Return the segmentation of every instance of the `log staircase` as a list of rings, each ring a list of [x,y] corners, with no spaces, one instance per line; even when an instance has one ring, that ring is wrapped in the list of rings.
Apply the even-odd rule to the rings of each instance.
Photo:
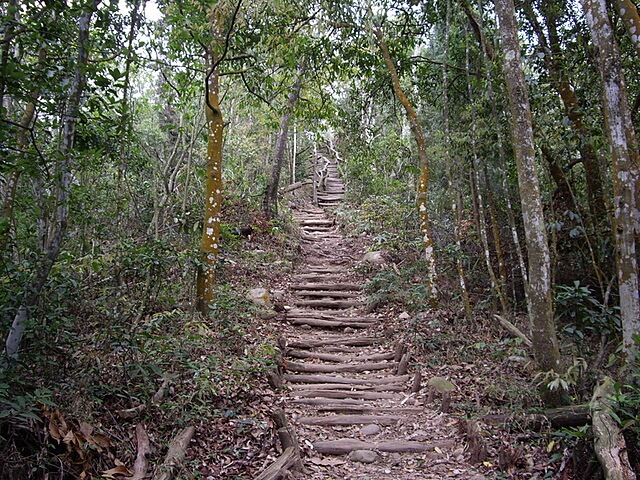
[[[305,478],[379,479],[462,478],[450,474],[463,456],[449,417],[424,406],[419,369],[412,370],[410,349],[402,343],[394,344],[388,339],[380,319],[366,314],[363,286],[354,271],[357,261],[352,257],[353,247],[339,232],[333,218],[322,207],[333,207],[342,200],[345,189],[335,164],[329,164],[325,192],[317,192],[318,205],[299,209],[294,213],[302,230],[304,258],[289,287],[293,301],[286,315],[288,326],[280,343],[283,355],[283,401],[305,458]],[[441,465],[428,475],[419,472],[421,465],[430,465],[435,457]]]

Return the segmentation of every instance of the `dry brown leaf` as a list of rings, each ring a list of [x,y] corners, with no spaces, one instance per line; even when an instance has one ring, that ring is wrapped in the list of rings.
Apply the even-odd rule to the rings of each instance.
[[[89,424],[85,422],[80,422],[80,430],[84,435],[84,436],[88,438],[91,437],[94,429],[94,427]]]
[[[51,437],[60,442],[63,438],[68,432],[68,427],[61,412],[59,410],[55,410],[49,417],[49,433]]]
[[[67,444],[78,443],[77,440],[76,436],[73,431],[69,430],[62,440],[63,442]]]
[[[117,465],[117,466],[108,470],[102,472],[102,477],[107,478],[115,478],[114,475],[122,475],[126,477],[130,477],[133,476],[133,472],[130,471],[126,466],[122,465]]]
[[[92,436],[94,440],[97,445],[103,448],[109,448],[113,445],[109,438],[105,435],[99,433]]]

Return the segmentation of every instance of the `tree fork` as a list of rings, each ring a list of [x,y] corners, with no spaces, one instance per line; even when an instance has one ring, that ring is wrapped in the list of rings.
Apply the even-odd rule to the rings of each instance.
[[[211,29],[212,39],[207,52],[210,67],[205,82],[205,110],[208,132],[206,167],[204,220],[200,248],[200,263],[198,267],[196,283],[197,296],[196,303],[197,310],[204,314],[208,314],[208,307],[214,297],[217,261],[220,248],[220,228],[222,204],[222,157],[224,122],[220,104],[220,65],[228,51],[230,36],[241,5],[241,0],[235,5],[228,31],[223,35],[224,24],[227,17],[226,4],[218,5],[211,10]]]

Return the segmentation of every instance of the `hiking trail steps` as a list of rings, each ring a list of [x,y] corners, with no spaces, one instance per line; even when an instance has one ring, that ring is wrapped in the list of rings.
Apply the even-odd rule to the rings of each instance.
[[[425,404],[419,369],[412,370],[410,348],[402,343],[394,344],[386,337],[382,319],[364,313],[366,301],[362,283],[354,270],[356,263],[352,256],[339,254],[354,248],[351,240],[341,235],[333,217],[323,209],[337,206],[344,196],[345,188],[334,163],[329,163],[324,191],[317,191],[318,206],[308,206],[293,211],[302,232],[303,258],[289,288],[291,299],[280,344],[283,355],[282,401],[303,452],[304,471],[299,478],[320,479],[394,479],[398,480],[460,478],[479,480],[485,478],[464,462],[464,443],[455,428],[456,420]]]

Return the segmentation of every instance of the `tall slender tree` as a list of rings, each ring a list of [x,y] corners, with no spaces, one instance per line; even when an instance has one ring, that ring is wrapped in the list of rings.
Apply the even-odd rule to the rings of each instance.
[[[513,147],[517,164],[519,186],[528,257],[528,309],[531,326],[532,338],[535,359],[543,371],[561,372],[560,356],[553,314],[551,283],[551,264],[535,158],[531,114],[524,74],[522,67],[517,25],[513,0],[495,0],[495,6],[500,25],[502,48],[504,52],[504,61],[503,70],[509,96],[510,119]],[[552,391],[543,386],[541,393],[545,404],[552,405],[561,403],[560,391]]]
[[[41,264],[30,279],[6,339],[4,354],[4,361],[14,361],[18,358],[20,346],[28,321],[46,283],[53,266],[58,259],[68,226],[70,188],[73,176],[74,144],[79,116],[81,99],[86,85],[86,72],[89,55],[89,37],[92,18],[101,0],[93,0],[84,6],[78,20],[77,57],[75,63],[75,71],[70,77],[66,106],[63,117],[59,151],[58,178],[55,215],[45,248]]]
[[[640,299],[638,289],[638,255],[636,237],[640,231],[638,206],[637,202],[640,162],[637,139],[631,118],[624,75],[621,66],[619,51],[608,16],[606,2],[602,0],[581,0],[594,44],[597,48],[598,64],[602,80],[603,104],[607,135],[610,143],[614,198],[614,231],[616,247],[616,268],[620,299],[620,311],[622,320],[623,344],[629,365],[635,361],[634,346],[640,331]]]
[[[214,291],[218,256],[220,249],[220,230],[222,206],[222,160],[224,121],[220,105],[220,67],[228,51],[230,39],[241,4],[242,0],[238,0],[234,7],[225,1],[215,5],[210,12],[210,24],[211,40],[206,52],[207,64],[207,74],[205,80],[205,109],[208,134],[206,162],[205,200],[203,227],[200,248],[201,255],[197,281],[197,306],[199,311],[206,314],[210,304],[214,298]]]
[[[416,143],[420,167],[420,173],[418,181],[418,196],[417,200],[420,223],[420,228],[427,267],[427,286],[430,296],[429,300],[432,305],[437,305],[439,295],[437,277],[437,271],[433,237],[430,224],[428,200],[430,168],[425,135],[414,107],[402,88],[394,60],[391,55],[381,27],[376,27],[374,31],[384,62],[391,78],[393,90],[396,97],[405,110],[408,121]]]
[[[288,137],[289,128],[296,104],[299,100],[305,71],[306,70],[304,60],[298,67],[297,75],[290,93],[287,99],[284,112],[281,118],[279,131],[276,142],[276,147],[273,156],[271,171],[263,203],[263,211],[268,219],[272,219],[277,215],[278,211],[277,201],[280,176],[286,151],[286,144]]]

